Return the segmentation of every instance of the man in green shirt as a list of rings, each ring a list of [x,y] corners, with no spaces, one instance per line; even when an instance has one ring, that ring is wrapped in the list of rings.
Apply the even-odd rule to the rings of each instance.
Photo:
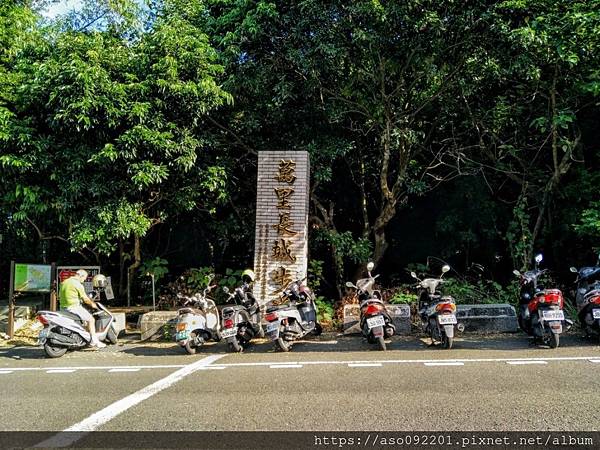
[[[85,303],[95,309],[99,309],[95,302],[87,296],[84,288],[83,283],[88,277],[88,273],[84,270],[80,268],[75,275],[69,278],[60,284],[59,298],[60,308],[68,311],[80,317],[86,324],[91,336],[91,346],[101,348],[107,345],[98,340],[95,331],[95,321],[92,315],[82,306],[82,302]]]

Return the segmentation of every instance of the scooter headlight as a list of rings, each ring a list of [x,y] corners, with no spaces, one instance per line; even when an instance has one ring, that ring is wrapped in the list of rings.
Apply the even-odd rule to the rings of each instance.
[[[177,331],[185,331],[186,327],[186,324],[184,323],[178,323],[176,327]]]

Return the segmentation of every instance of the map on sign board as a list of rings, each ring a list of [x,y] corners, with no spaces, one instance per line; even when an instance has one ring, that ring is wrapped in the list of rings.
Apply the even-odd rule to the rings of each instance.
[[[15,264],[14,283],[14,290],[18,292],[50,292],[52,281],[52,265],[24,264]]]

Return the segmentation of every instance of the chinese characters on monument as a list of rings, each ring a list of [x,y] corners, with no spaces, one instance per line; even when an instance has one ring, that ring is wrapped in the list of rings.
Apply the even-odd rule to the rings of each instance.
[[[257,274],[257,280],[254,285],[254,294],[262,304],[279,300],[283,291],[291,282],[305,278],[307,267],[308,198],[309,186],[309,162],[308,153],[303,151],[266,151],[259,153],[258,164],[255,257],[254,267]]]

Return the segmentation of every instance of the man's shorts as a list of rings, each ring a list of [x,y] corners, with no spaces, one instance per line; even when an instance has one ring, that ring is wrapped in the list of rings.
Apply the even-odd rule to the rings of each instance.
[[[67,311],[77,315],[78,316],[84,321],[86,322],[90,322],[94,320],[93,317],[90,312],[87,311],[83,306],[79,305],[78,306],[70,307],[66,309]]]

